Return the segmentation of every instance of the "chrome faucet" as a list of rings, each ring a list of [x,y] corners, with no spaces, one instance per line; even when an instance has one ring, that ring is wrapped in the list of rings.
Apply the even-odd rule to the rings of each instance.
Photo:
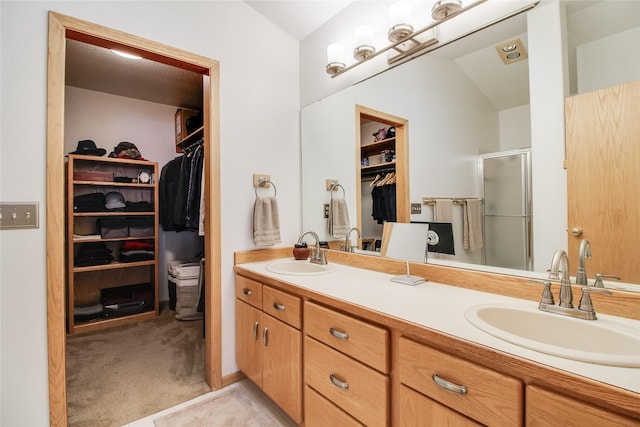
[[[315,242],[315,246],[311,253],[310,262],[315,264],[326,265],[327,263],[326,257],[324,252],[320,245],[320,241],[318,236],[314,231],[309,231],[302,234],[299,238],[297,243],[302,245],[304,237],[310,235],[314,238]]]
[[[347,252],[354,252],[354,247],[352,246],[350,236],[351,236],[351,232],[355,230],[357,234],[357,239],[361,239],[361,234],[360,230],[356,227],[353,227],[347,232],[344,245],[342,247],[342,251]],[[357,250],[358,246],[357,242],[355,247]]]
[[[611,292],[603,288],[591,287],[585,285],[581,286],[582,294],[578,309],[574,308],[572,302],[573,297],[572,292],[570,278],[568,256],[563,250],[557,250],[553,257],[550,270],[549,279],[555,280],[559,280],[559,271],[563,272],[560,278],[561,287],[560,292],[560,301],[559,305],[555,305],[551,289],[551,280],[546,280],[543,282],[544,288],[543,294],[539,306],[540,310],[574,317],[589,320],[597,320],[596,313],[590,297],[591,292],[596,292],[611,295]],[[584,246],[584,250],[581,244],[581,252],[590,257],[590,249],[587,242]]]
[[[551,265],[549,278],[557,280],[560,279],[561,286],[560,295],[560,307],[573,308],[573,296],[571,287],[569,265],[568,256],[563,250],[559,250],[554,253]],[[559,271],[563,272],[561,278],[558,276]]]
[[[582,286],[588,286],[588,283],[585,262],[585,258],[591,258],[591,250],[589,241],[584,238],[581,242],[579,250],[579,263],[577,272],[576,277],[576,284]]]

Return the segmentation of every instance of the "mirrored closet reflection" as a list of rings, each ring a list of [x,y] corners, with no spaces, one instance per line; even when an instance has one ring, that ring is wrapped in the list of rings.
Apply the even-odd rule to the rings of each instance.
[[[132,59],[117,55],[112,50],[81,41],[66,39],[66,69],[64,141],[66,168],[67,277],[66,290],[66,367],[68,416],[70,425],[122,425],[208,392],[210,388],[205,378],[204,275],[204,172],[203,74],[145,59]]]

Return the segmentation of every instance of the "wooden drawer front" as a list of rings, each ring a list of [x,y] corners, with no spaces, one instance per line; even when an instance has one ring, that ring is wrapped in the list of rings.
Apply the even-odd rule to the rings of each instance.
[[[389,382],[388,377],[352,359],[305,335],[305,348],[304,376],[306,383],[346,412],[368,426],[386,426],[389,422],[388,418]],[[332,377],[337,382],[345,383],[349,386],[342,388],[332,381]]]
[[[399,376],[401,382],[437,401],[483,424],[493,426],[517,426],[523,423],[523,384],[518,380],[436,350],[401,337],[399,343],[399,359],[400,363]],[[434,373],[440,378],[454,384],[466,387],[466,395],[445,390],[437,385],[433,377]]]
[[[305,411],[304,415],[305,421],[305,427],[360,427],[364,426],[311,388],[307,386],[305,389]]]
[[[268,314],[298,329],[301,329],[301,300],[300,298],[284,292],[275,289],[268,286],[263,286],[263,311]]]
[[[456,427],[479,427],[483,426],[458,413],[401,384],[399,396],[400,412],[398,416],[400,426],[425,427],[439,426]]]
[[[526,427],[559,425],[569,427],[603,426],[612,427],[628,427],[640,425],[636,420],[595,407],[588,403],[583,402],[549,391],[533,386],[526,386]]]
[[[235,290],[237,298],[248,303],[261,310],[262,310],[262,289],[263,285],[260,283],[242,276],[236,275],[235,280]]]
[[[356,319],[307,301],[305,305],[305,333],[330,346],[384,373],[389,373],[389,334],[387,330]]]

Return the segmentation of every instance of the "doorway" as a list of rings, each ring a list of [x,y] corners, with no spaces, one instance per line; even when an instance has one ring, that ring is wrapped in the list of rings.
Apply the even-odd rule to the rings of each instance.
[[[47,121],[47,196],[46,200],[47,270],[47,319],[50,426],[67,426],[67,397],[65,363],[66,358],[65,349],[66,329],[65,320],[65,264],[65,195],[64,137],[65,45],[67,38],[107,48],[123,47],[153,61],[171,65],[200,73],[203,77],[204,167],[204,187],[206,212],[205,225],[205,252],[208,258],[205,264],[205,378],[210,387],[215,390],[223,387],[221,375],[220,263],[219,116],[219,65],[217,61],[111,29],[50,11],[49,16],[48,100]]]
[[[408,120],[356,104],[356,158],[358,162],[356,166],[356,178],[357,226],[361,233],[363,241],[361,245],[362,249],[376,250],[376,241],[382,242],[383,222],[388,221],[405,223],[410,221],[409,197],[408,144]],[[392,203],[375,203],[376,196],[382,199],[392,199]],[[375,208],[382,205],[389,208]]]

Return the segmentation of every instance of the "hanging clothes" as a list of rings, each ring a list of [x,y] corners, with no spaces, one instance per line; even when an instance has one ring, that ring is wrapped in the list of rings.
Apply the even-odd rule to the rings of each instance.
[[[383,224],[385,221],[390,222],[396,222],[396,188],[395,173],[392,172],[382,176],[378,175],[371,184],[372,189],[371,193],[372,197],[372,217],[379,224]]]
[[[165,231],[171,231],[198,230],[200,221],[200,207],[204,151],[201,141],[185,149],[183,155],[175,158],[166,164],[161,170],[159,186],[160,224]]]

